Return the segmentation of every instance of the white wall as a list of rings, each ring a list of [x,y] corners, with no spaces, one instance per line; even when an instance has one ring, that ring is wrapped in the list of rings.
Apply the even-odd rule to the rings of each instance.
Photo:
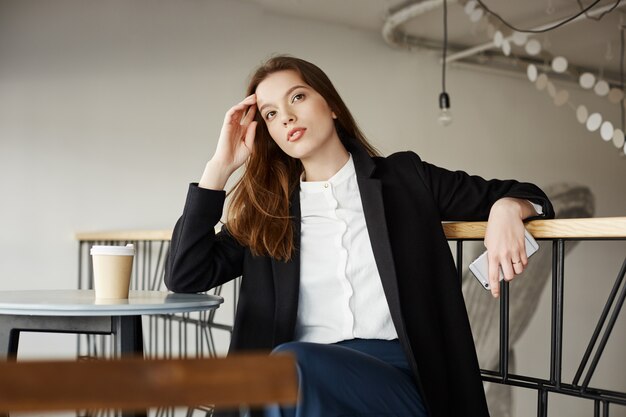
[[[182,208],[188,181],[196,181],[215,146],[224,111],[242,98],[248,75],[255,66],[273,53],[290,53],[316,63],[328,73],[374,144],[385,153],[412,148],[430,162],[490,177],[512,177],[545,185],[564,180],[590,186],[596,196],[596,216],[622,216],[626,214],[626,159],[619,157],[615,149],[577,123],[571,108],[555,108],[546,94],[538,92],[525,79],[451,68],[448,77],[455,122],[447,129],[436,124],[440,69],[434,56],[388,49],[379,35],[321,23],[273,15],[243,1],[87,0],[0,0],[0,289],[75,288],[77,279],[77,248],[73,232],[115,229],[159,229],[172,227]],[[566,287],[566,377],[583,350],[625,252],[625,243],[582,243],[568,259]],[[549,353],[549,291],[545,292],[535,317],[518,351],[520,368],[542,375]],[[624,391],[626,380],[623,357],[626,335],[623,316],[619,321],[593,384]],[[73,337],[54,335],[25,335],[20,353],[25,357],[73,355]],[[573,100],[619,120],[618,107],[574,89]],[[559,405],[555,415],[589,415],[589,405],[551,399],[551,407]],[[534,413],[537,399],[521,391],[516,398],[518,415]]]

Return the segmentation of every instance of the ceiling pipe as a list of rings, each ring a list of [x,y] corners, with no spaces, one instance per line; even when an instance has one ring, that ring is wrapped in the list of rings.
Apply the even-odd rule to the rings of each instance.
[[[386,43],[393,48],[410,48],[414,47],[437,51],[441,51],[441,41],[416,37],[403,32],[397,28],[403,24],[443,5],[443,0],[410,0],[391,9],[383,25],[382,35]],[[493,41],[475,47],[464,49],[458,45],[449,45],[448,49],[454,51],[447,57],[446,62],[454,64],[463,60],[469,61],[473,60],[473,56],[496,47]],[[590,11],[567,23],[569,24],[580,21],[588,16],[592,17],[601,14],[610,9],[614,5],[608,5]],[[567,71],[574,75],[581,73],[587,69],[573,65]],[[605,78],[608,78],[611,85],[617,85],[617,76],[613,74],[605,74]],[[541,30],[558,23],[563,19],[534,28],[534,30]],[[526,71],[515,65],[514,59],[510,59],[512,63],[512,71]],[[621,8],[626,5],[620,3],[616,8]],[[505,38],[510,40],[511,36]]]
[[[423,47],[427,49],[433,49],[434,44],[440,43],[440,41],[429,40],[419,38],[406,34],[397,28],[403,24],[443,5],[443,0],[410,0],[391,9],[389,11],[382,28],[382,36],[386,43],[394,48],[413,47]],[[492,41],[481,45],[456,52],[449,55],[445,61],[449,63],[460,60],[490,49],[495,48],[495,43]],[[610,4],[590,11],[567,23],[568,24],[581,21],[588,16],[593,17],[611,9],[614,5]],[[562,19],[539,26],[531,30],[542,30],[558,23],[563,20]],[[626,6],[626,2],[618,5],[617,9]],[[512,35],[505,38],[510,40]]]
[[[418,1],[409,1],[390,9],[382,28],[382,36],[386,43],[391,46],[397,48],[417,46],[421,46],[407,42],[407,36],[397,28],[406,22],[426,13],[431,10],[437,9],[442,6],[444,0],[420,0]],[[430,49],[430,45],[425,47]]]

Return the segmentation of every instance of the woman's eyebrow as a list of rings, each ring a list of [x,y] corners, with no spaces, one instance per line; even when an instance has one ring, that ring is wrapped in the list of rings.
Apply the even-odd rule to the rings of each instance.
[[[287,97],[288,96],[295,90],[299,88],[307,88],[307,86],[303,85],[295,85],[287,90],[283,97]],[[262,112],[264,108],[270,105],[272,103],[265,103],[259,108],[259,112]]]

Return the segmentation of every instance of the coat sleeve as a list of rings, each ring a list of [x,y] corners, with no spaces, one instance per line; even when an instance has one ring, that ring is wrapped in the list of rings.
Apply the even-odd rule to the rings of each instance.
[[[166,262],[165,273],[165,284],[171,291],[189,293],[206,291],[233,279],[241,275],[245,248],[238,243],[228,232],[224,226],[219,233],[215,234],[215,226],[220,220],[226,195],[225,191],[219,191],[200,188],[195,184],[191,184],[189,188],[183,214],[177,222],[173,232],[170,249]]]
[[[422,161],[418,155],[412,152],[408,152],[418,174],[430,190],[441,216],[441,221],[478,221],[487,219],[492,205],[497,200],[504,197],[509,197],[525,199],[541,206],[543,213],[525,220],[540,218],[554,218],[554,211],[552,205],[543,191],[534,184],[521,182],[513,180],[486,180],[480,176],[470,175],[462,171],[450,171]]]

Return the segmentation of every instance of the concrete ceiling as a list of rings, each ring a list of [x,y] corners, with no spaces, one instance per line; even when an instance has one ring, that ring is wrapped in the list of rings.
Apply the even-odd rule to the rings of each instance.
[[[619,0],[601,0],[592,10],[610,6],[619,1],[618,7],[598,21],[590,18],[584,18],[543,34],[533,35],[542,45],[542,55],[530,57],[522,47],[513,45],[511,56],[506,59],[499,48],[492,48],[464,60],[485,65],[501,65],[515,66],[519,60],[550,63],[553,56],[565,56],[576,70],[569,75],[574,76],[582,70],[590,70],[615,82],[619,81],[620,33],[619,27],[626,9],[626,3]],[[386,18],[396,10],[418,3],[423,3],[427,0],[404,1],[400,0],[245,0],[259,5],[270,12],[301,18],[329,22],[363,30],[381,33]],[[514,26],[525,29],[534,28],[569,17],[580,11],[579,1],[584,6],[589,6],[594,0],[482,0],[485,4]],[[500,30],[506,35],[513,33],[490,14],[476,23],[471,22],[464,9],[468,0],[448,0],[448,35],[452,53],[492,41],[494,30]],[[443,40],[443,8],[439,6],[408,21],[396,28],[397,36],[438,49]]]

